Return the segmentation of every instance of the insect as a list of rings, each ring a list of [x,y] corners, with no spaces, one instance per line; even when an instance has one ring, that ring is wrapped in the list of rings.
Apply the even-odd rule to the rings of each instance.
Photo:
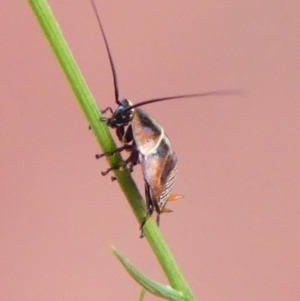
[[[151,103],[177,99],[232,94],[236,92],[232,90],[223,90],[200,93],[157,98],[144,101],[134,104],[128,99],[119,100],[119,93],[117,75],[113,60],[105,33],[96,7],[93,0],[91,1],[105,44],[113,76],[115,100],[118,107],[114,112],[110,106],[100,112],[105,113],[110,110],[111,117],[104,117],[100,119],[116,131],[117,137],[124,144],[111,152],[104,153],[96,156],[98,159],[104,156],[110,156],[125,151],[129,152],[129,156],[121,165],[108,168],[102,175],[106,175],[111,171],[127,167],[131,173],[135,165],[140,164],[142,169],[144,180],[147,214],[141,224],[141,237],[143,237],[143,228],[149,217],[151,217],[154,211],[157,213],[157,225],[159,225],[160,219],[160,214],[164,212],[170,212],[173,211],[165,207],[168,201],[175,200],[181,197],[182,195],[170,194],[175,182],[177,167],[177,157],[169,139],[163,128],[156,120],[143,110],[140,107]],[[112,176],[112,180],[116,179]]]

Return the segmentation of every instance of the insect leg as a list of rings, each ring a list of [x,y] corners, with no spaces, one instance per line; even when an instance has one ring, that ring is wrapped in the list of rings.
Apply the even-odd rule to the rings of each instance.
[[[130,151],[132,147],[132,145],[128,144],[124,144],[124,145],[115,149],[114,151],[102,153],[103,154],[96,154],[96,159],[99,159],[103,157],[104,156],[109,156],[113,155],[117,153],[121,153],[124,150]]]
[[[152,215],[154,211],[154,205],[150,192],[150,188],[149,184],[145,182],[145,195],[146,201],[147,213],[141,224],[140,228],[141,232],[140,238],[143,238],[144,236],[144,231],[143,229],[147,221]]]
[[[133,141],[131,149],[127,149],[127,151],[130,151],[135,153],[133,154],[131,154],[131,163],[128,167],[130,172],[134,171],[133,170],[133,166],[137,164],[138,162],[138,152],[136,151],[134,152],[134,148],[136,148],[136,146],[133,140],[133,133],[131,125],[129,125],[125,131],[124,127],[119,127],[116,132],[119,139],[119,140],[125,144],[127,144]]]
[[[104,176],[107,175],[110,171],[114,170],[123,169],[129,165],[129,169],[130,173],[133,169],[133,166],[137,164],[138,162],[138,151],[135,149],[131,149],[135,145],[130,145],[129,144],[131,153],[130,155],[127,159],[118,166],[114,166],[109,168],[105,171],[104,171],[100,173]],[[120,148],[122,148],[121,146]]]
[[[113,114],[113,111],[111,107],[108,107],[103,110],[101,110],[102,115],[103,114],[107,112],[108,110],[112,113],[110,114]],[[109,118],[103,117],[101,118],[100,119],[100,120],[106,122],[108,119]],[[89,130],[91,130],[91,126],[89,124]]]
[[[131,154],[129,158],[124,162],[126,166],[127,165],[128,165],[127,167],[129,172],[132,173],[133,171],[133,167],[137,164],[139,163],[138,158],[138,154],[137,150],[133,150],[135,149],[131,150]],[[117,177],[113,176],[111,178],[112,181],[115,181]],[[132,145],[131,145],[132,147],[134,146]]]
[[[108,111],[112,112],[110,113],[113,114],[113,111],[111,107],[108,107],[103,110],[101,110],[101,113],[104,114]]]

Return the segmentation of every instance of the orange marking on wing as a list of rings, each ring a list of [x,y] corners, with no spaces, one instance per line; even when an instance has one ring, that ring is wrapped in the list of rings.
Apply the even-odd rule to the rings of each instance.
[[[168,201],[177,201],[179,199],[183,198],[184,196],[185,195],[175,194],[171,194],[168,199]]]
[[[170,213],[174,211],[165,207],[161,210],[161,213]]]

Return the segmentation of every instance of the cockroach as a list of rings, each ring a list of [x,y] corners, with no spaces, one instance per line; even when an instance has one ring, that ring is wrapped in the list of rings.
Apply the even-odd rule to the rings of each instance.
[[[118,107],[114,112],[110,106],[100,112],[103,113],[110,111],[112,117],[102,117],[101,121],[105,122],[108,126],[116,130],[117,137],[124,144],[111,152],[104,153],[96,156],[98,159],[104,156],[110,156],[125,150],[130,153],[129,157],[120,165],[109,168],[101,174],[106,175],[111,171],[127,167],[131,173],[135,165],[140,164],[141,166],[144,179],[147,214],[141,224],[141,237],[143,237],[143,228],[148,218],[156,211],[157,215],[156,221],[158,226],[160,221],[160,214],[164,212],[172,212],[165,207],[168,201],[178,199],[182,195],[170,194],[175,182],[177,167],[177,157],[169,139],[163,128],[156,120],[143,110],[139,108],[147,104],[169,100],[218,95],[235,94],[236,90],[220,90],[201,93],[155,98],[134,104],[128,99],[119,100],[119,93],[117,75],[115,67],[108,43],[97,9],[93,0],[91,0],[104,41],[109,59],[113,77],[115,100]],[[114,176],[111,180],[115,180]]]

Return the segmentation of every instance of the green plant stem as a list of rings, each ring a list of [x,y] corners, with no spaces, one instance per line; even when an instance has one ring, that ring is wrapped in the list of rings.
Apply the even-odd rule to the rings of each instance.
[[[46,0],[28,0],[43,30],[49,41],[54,52],[60,63],[84,113],[103,151],[105,152],[114,150],[116,146],[109,131],[104,123],[99,121],[101,115],[92,95],[72,54],[53,14]],[[188,300],[196,300],[176,261],[155,222],[151,219],[147,221],[144,228],[145,234],[167,277],[173,288],[184,293]],[[137,188],[130,175],[127,171],[116,171],[115,175],[137,219],[141,223],[146,214],[144,202]],[[109,164],[115,166],[122,162],[120,155],[108,157]]]

